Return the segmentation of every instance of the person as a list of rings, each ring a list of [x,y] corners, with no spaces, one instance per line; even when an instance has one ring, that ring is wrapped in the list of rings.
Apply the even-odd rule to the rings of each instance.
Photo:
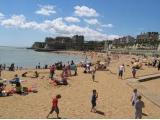
[[[71,76],[71,65],[69,63],[66,67],[67,71],[67,75],[70,76]]]
[[[160,68],[160,59],[158,62],[158,66],[157,67],[159,72]]]
[[[41,67],[39,62],[37,67],[38,67],[39,70]]]
[[[53,78],[54,73],[55,75],[55,70],[56,68],[54,64],[50,67],[50,76],[52,80]]]
[[[39,73],[36,71],[35,70],[33,77],[31,78],[38,78],[39,77]]]
[[[73,59],[71,62],[71,65],[75,64],[74,63]]]
[[[44,68],[47,69],[48,69],[48,65],[46,64]]]
[[[134,79],[136,76],[136,71],[137,71],[135,67],[133,65],[132,70],[132,74]]]
[[[95,72],[96,72],[93,68],[92,73],[92,80],[95,81]]]
[[[2,69],[2,65],[0,63],[0,81],[1,79],[1,75]]]
[[[139,95],[136,88],[135,90],[134,88],[133,93],[131,98],[132,106],[134,106],[137,100],[138,95]]]
[[[156,67],[157,62],[157,58],[155,56],[153,62],[153,67]]]
[[[63,75],[62,76],[62,78],[59,82],[59,80],[55,80],[56,84],[59,85],[68,85],[67,79],[68,78]]]
[[[63,75],[68,77],[69,75],[69,67],[67,65],[63,70],[62,75]]]
[[[15,71],[15,67],[14,63],[12,63],[9,69],[9,71]]]
[[[75,64],[73,63],[75,62],[71,63],[71,70],[75,71],[74,72],[74,76],[78,75],[77,74],[77,65]]]
[[[60,100],[61,96],[59,93],[58,96],[57,94],[55,98],[53,98],[52,102],[52,106],[51,110],[47,116],[47,118],[48,118],[50,114],[51,114],[55,111],[57,115],[58,120],[60,117],[59,118],[59,113],[58,100],[59,98]]]
[[[125,72],[125,68],[123,63],[122,65],[119,66],[119,78],[121,78],[122,80],[123,74]]]
[[[98,94],[96,90],[94,88],[91,100],[92,107],[91,108],[91,112],[96,112],[96,107],[95,109],[96,105],[96,101],[98,97]]]
[[[142,117],[142,108],[146,107],[145,106],[144,103],[141,99],[141,96],[139,96],[138,95],[137,100],[135,104],[135,111],[136,109],[135,114],[135,119],[141,119]]]
[[[6,68],[6,64],[3,65],[3,70],[7,69]]]
[[[74,76],[78,75],[77,74],[77,65],[75,65],[75,71]]]
[[[3,95],[2,91],[4,90],[6,86],[2,83],[0,81],[0,96],[4,96]]]
[[[22,75],[22,77],[27,77],[28,72],[24,72]]]
[[[17,82],[16,85],[16,93],[18,94],[22,94],[22,87],[20,82]]]
[[[10,80],[9,82],[12,84],[20,83],[20,79],[17,74],[16,74],[14,78],[15,79]]]

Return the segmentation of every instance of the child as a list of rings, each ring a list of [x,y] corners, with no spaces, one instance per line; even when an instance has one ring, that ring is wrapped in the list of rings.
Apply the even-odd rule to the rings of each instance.
[[[141,96],[138,96],[137,99],[138,99],[135,104],[135,108],[136,110],[135,115],[135,119],[141,119],[142,117],[142,108],[146,107],[145,106],[143,101],[141,101]]]
[[[98,94],[94,88],[92,97],[91,101],[92,105],[91,112],[95,112],[94,113],[96,112],[96,107],[95,109],[96,105],[96,101],[98,97]]]
[[[119,78],[121,78],[122,80],[123,74],[125,72],[125,68],[123,63],[122,65],[119,66]]]
[[[95,70],[92,70],[92,80],[95,81]]]
[[[57,96],[56,94],[56,98],[53,98],[52,102],[52,106],[51,110],[47,116],[47,118],[48,118],[50,114],[51,114],[55,111],[57,115],[57,119],[61,118],[59,116],[58,100],[59,98],[60,100],[61,96],[59,93]]]

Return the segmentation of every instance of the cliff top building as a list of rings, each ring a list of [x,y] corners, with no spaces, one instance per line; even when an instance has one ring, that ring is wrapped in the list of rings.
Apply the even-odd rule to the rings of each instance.
[[[42,43],[38,42],[35,42],[32,47],[34,49],[40,48],[41,49],[51,49],[55,50],[56,48],[56,50],[63,49],[63,50],[68,49],[78,49],[82,48],[82,46],[84,42],[84,36],[74,35],[76,36],[71,37],[67,37],[61,36],[54,38],[50,37],[46,37],[45,39],[45,43],[44,41],[42,46]]]

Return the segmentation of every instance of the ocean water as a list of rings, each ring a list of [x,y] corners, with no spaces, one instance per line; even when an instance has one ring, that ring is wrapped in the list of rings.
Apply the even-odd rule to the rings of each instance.
[[[25,68],[35,68],[36,64],[37,66],[39,62],[41,66],[44,66],[46,64],[50,65],[56,62],[61,61],[65,63],[72,60],[76,63],[80,62],[85,60],[85,57],[80,56],[76,55],[68,55],[60,54],[45,52],[37,52],[33,50],[29,49],[22,48],[8,47],[0,47],[0,64],[7,64],[5,65],[10,66],[11,63],[15,63],[15,66],[17,66]]]

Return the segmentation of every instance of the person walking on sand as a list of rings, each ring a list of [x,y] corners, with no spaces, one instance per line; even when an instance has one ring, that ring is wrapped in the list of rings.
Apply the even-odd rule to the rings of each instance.
[[[137,71],[135,67],[133,65],[132,70],[133,79],[134,78],[136,78],[136,73]]]
[[[91,73],[92,75],[92,79],[94,83],[95,80],[95,72],[97,72],[93,69]]]
[[[134,88],[133,93],[131,98],[132,106],[134,106],[137,100],[138,95],[139,97],[139,92],[138,94],[137,89],[135,89]]]
[[[141,119],[142,117],[142,107],[143,109],[145,107],[144,103],[141,99],[141,96],[139,96],[138,95],[137,100],[135,104],[135,119]]]
[[[92,108],[91,107],[91,112],[95,112],[94,113],[96,112],[96,107],[95,109],[96,105],[96,101],[98,97],[98,94],[96,90],[94,88],[91,100]]]
[[[121,78],[122,80],[123,76],[124,71],[125,73],[125,68],[123,63],[122,65],[119,66],[119,78]]]
[[[53,98],[52,102],[52,106],[51,110],[47,116],[47,118],[48,118],[50,114],[51,114],[55,111],[57,115],[57,119],[61,118],[59,117],[59,113],[58,100],[59,98],[60,100],[61,96],[59,93],[58,96],[57,94],[55,98]]]
[[[53,64],[50,68],[50,77],[52,80],[55,73],[56,66]]]

